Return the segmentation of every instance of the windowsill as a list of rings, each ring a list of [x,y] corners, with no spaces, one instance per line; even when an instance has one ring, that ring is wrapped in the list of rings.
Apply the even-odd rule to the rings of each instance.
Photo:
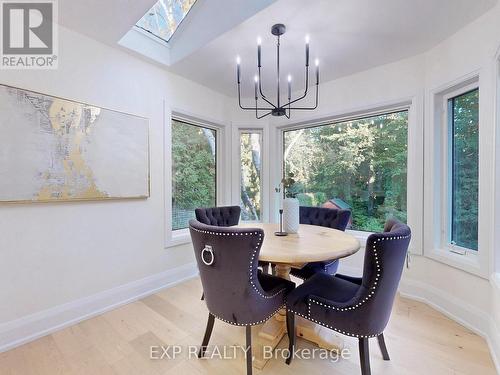
[[[450,251],[446,249],[432,249],[432,250],[424,252],[424,256],[431,259],[444,264],[461,270],[479,277],[483,278],[488,279],[488,276],[484,269],[482,269],[478,256],[473,254],[465,255],[457,254]]]
[[[169,233],[171,234],[167,240],[165,246],[165,248],[169,248],[177,246],[186,244],[191,243],[191,239],[190,237],[189,230],[187,229],[181,229],[183,230],[179,230],[171,232]]]
[[[374,232],[369,232],[353,230],[346,230],[347,233],[353,236],[359,241],[362,248],[366,246],[366,244],[368,237]]]

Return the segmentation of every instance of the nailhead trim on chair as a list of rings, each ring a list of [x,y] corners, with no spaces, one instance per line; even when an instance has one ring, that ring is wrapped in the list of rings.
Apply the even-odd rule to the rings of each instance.
[[[261,293],[255,284],[253,280],[252,269],[253,262],[255,258],[257,252],[261,244],[262,240],[262,234],[258,232],[250,232],[240,233],[236,232],[232,233],[223,233],[207,231],[199,230],[195,228],[191,228],[194,230],[201,233],[214,235],[233,236],[241,236],[245,235],[245,236],[254,234],[259,236],[257,245],[254,249],[251,255],[250,264],[249,270],[250,270],[249,276],[249,280],[253,288],[261,297],[266,299],[270,299],[275,297],[286,290],[286,288],[281,289],[272,295],[265,295]]]
[[[311,316],[306,316],[300,313],[296,312],[292,310],[287,310],[289,311],[304,318],[322,326],[326,327],[339,333],[341,333],[348,336],[362,338],[368,338],[375,337],[381,334],[382,332],[378,334],[370,335],[362,335],[354,334],[340,330],[336,328],[324,323],[310,317]]]
[[[224,322],[232,325],[241,326],[257,325],[261,324],[265,322],[275,315],[280,309],[285,308],[285,304],[284,304],[279,307],[275,311],[265,318],[261,320],[256,322],[246,323],[237,323],[229,321],[216,315],[212,313],[209,313],[218,319]]]
[[[246,232],[242,233],[237,232],[231,233],[223,233],[200,230],[195,228],[191,227],[194,231],[206,234],[217,235],[230,236],[228,235],[234,236],[253,235],[251,234],[259,235],[258,242],[253,251],[251,255],[250,264],[249,270],[250,270],[249,276],[249,280],[253,288],[258,294],[260,296],[266,299],[270,299],[275,297],[286,290],[286,288],[281,289],[272,295],[265,295],[261,293],[255,284],[253,280],[252,265],[256,254],[262,242],[262,234],[258,232]],[[243,324],[236,323],[226,320],[211,313],[215,317],[220,320],[233,325],[243,326],[254,325],[262,324],[274,315],[281,309],[286,305],[284,303],[276,310],[270,315],[262,320],[253,323]]]
[[[259,234],[258,242],[257,245],[252,253],[250,261],[249,274],[249,280],[253,288],[262,298],[269,299],[273,298],[279,294],[285,291],[286,288],[283,288],[271,295],[266,295],[262,294],[255,284],[254,282],[253,275],[253,271],[252,267],[254,259],[262,241],[262,236],[263,235]],[[259,232],[255,232],[256,235]]]
[[[324,307],[335,310],[340,311],[345,311],[354,310],[360,307],[368,301],[374,294],[377,288],[378,281],[382,272],[381,267],[379,263],[377,250],[376,248],[376,244],[381,241],[388,240],[386,241],[393,240],[405,239],[411,237],[409,235],[405,236],[401,236],[386,238],[382,237],[382,238],[377,239],[373,245],[373,250],[376,267],[376,275],[375,280],[371,288],[371,292],[360,302],[353,306],[341,308],[320,302],[311,298],[309,299],[308,304],[308,312],[310,315],[310,310],[311,302]]]
[[[354,310],[358,308],[368,301],[374,294],[382,271],[379,263],[377,250],[376,247],[376,243],[386,240],[386,241],[393,240],[405,239],[410,238],[410,235],[405,236],[401,236],[385,238],[381,238],[377,239],[373,245],[373,249],[375,261],[377,272],[375,280],[371,289],[372,290],[367,297],[357,304],[353,306],[342,308],[337,307],[327,304],[318,301],[310,298],[308,302],[308,317],[300,313],[290,310],[289,311],[313,322],[348,336],[362,338],[369,338],[379,336],[382,332],[377,334],[371,335],[362,335],[354,334],[340,330],[329,325],[312,318],[311,315],[311,302],[324,307],[335,310],[340,311],[345,311]]]

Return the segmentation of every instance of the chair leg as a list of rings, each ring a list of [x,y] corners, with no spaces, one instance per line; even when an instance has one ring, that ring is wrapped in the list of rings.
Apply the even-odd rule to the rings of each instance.
[[[213,315],[209,314],[205,333],[202,344],[199,351],[198,356],[198,358],[202,358],[204,355],[210,339],[214,324],[215,320],[215,318]]]
[[[200,299],[201,300],[203,301],[204,299],[204,293],[203,291]]]
[[[293,354],[296,340],[295,327],[295,314],[292,312],[287,310],[286,316],[286,320],[287,330],[289,341],[289,351],[288,356],[286,359],[286,363],[288,366],[291,362],[293,358]]]
[[[359,338],[359,353],[360,357],[361,373],[363,375],[370,375],[371,373],[370,369],[369,348],[369,343],[368,338]]]
[[[388,361],[390,359],[383,334],[383,333],[377,336],[377,337],[380,349],[384,360]]]
[[[249,325],[250,326],[246,326],[246,350],[247,348],[246,357],[247,371],[247,375],[252,375],[252,351],[251,326]]]

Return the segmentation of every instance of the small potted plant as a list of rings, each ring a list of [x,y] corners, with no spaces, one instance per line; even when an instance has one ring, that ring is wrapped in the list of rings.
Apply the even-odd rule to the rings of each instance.
[[[296,197],[297,193],[296,189],[296,182],[294,178],[294,175],[291,171],[287,176],[282,179],[279,187],[275,189],[277,193],[283,192],[283,228],[285,232],[290,233],[297,233],[299,228],[299,202]]]

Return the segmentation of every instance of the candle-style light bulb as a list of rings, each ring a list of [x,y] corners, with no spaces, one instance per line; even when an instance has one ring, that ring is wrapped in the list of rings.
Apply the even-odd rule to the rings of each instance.
[[[306,43],[306,67],[310,66],[309,65],[309,42],[310,40],[309,35],[306,35],[305,39]]]
[[[292,76],[289,74],[287,78],[288,82],[288,99],[290,102],[291,96],[291,86]]]
[[[316,85],[319,85],[319,59],[317,59],[315,60],[316,70]]]
[[[258,49],[258,66],[260,69],[261,65],[261,46],[262,40],[259,36],[257,39]]]
[[[255,75],[254,78],[254,94],[256,102],[258,98],[257,92],[258,88],[258,84],[259,78],[258,80],[258,75]]]
[[[240,56],[238,56],[236,57],[237,69],[237,82],[239,85],[241,81],[240,78],[240,65],[241,61]]]

